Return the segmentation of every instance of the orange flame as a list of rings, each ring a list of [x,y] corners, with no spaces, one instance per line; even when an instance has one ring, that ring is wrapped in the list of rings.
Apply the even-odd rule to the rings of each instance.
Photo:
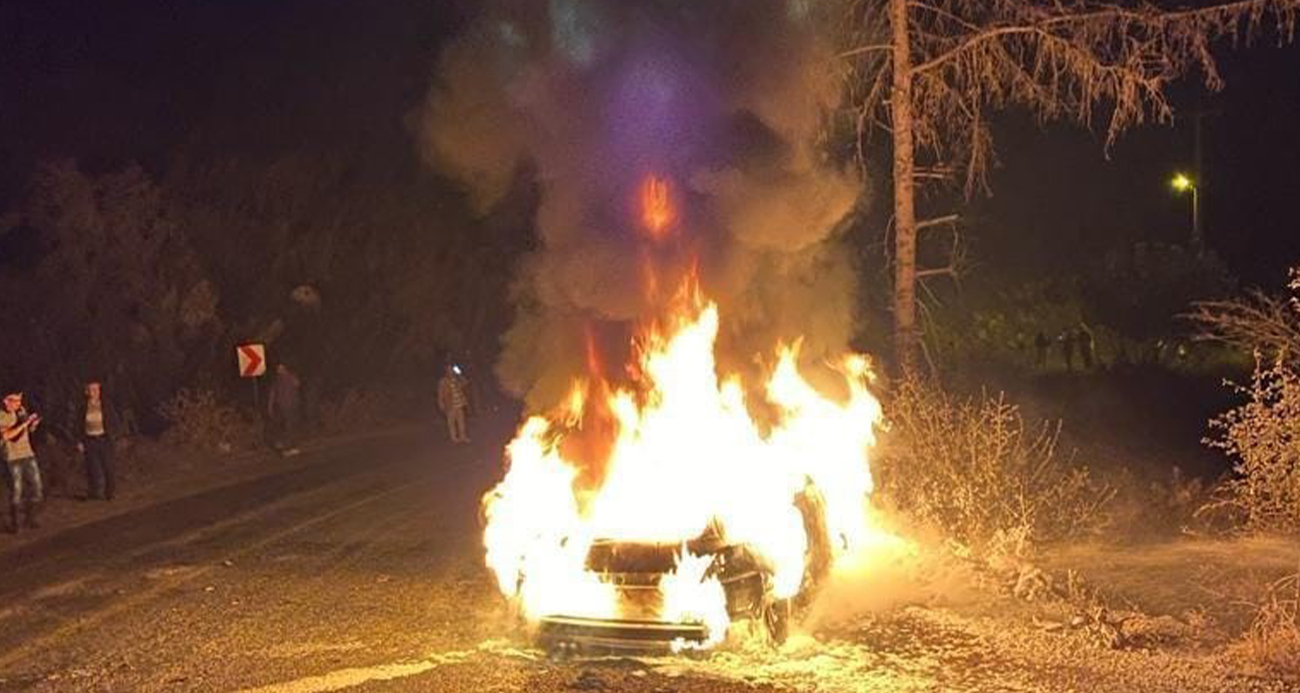
[[[659,291],[659,278],[655,268],[653,258],[648,254],[642,254],[643,294],[647,302],[653,301],[657,298]]]
[[[589,374],[598,378],[602,376],[604,370],[599,348],[596,341],[596,337],[592,325],[588,324],[585,328],[585,343],[586,363]]]
[[[653,239],[658,239],[666,234],[677,220],[677,214],[670,184],[666,179],[651,174],[642,182],[639,193],[642,223]]]
[[[834,363],[848,390],[847,400],[833,400],[820,394],[800,373],[797,345],[776,348],[775,362],[755,388],[747,388],[738,375],[719,375],[715,354],[720,312],[690,276],[661,319],[643,322],[634,336],[630,355],[637,375],[623,388],[597,377],[576,382],[555,414],[526,419],[507,449],[509,472],[484,499],[486,558],[503,594],[516,602],[531,620],[550,614],[612,618],[632,615],[615,585],[585,564],[588,551],[596,539],[681,545],[716,523],[730,542],[748,546],[772,566],[772,597],[791,598],[801,589],[811,540],[795,496],[810,483],[821,493],[832,572],[860,569],[895,539],[875,525],[867,504],[873,487],[868,462],[881,409],[867,387],[872,371],[867,358],[852,353]],[[707,574],[708,560],[682,552],[673,573],[660,581],[660,619],[706,624],[710,646],[725,638],[729,624],[725,593],[717,577]],[[772,426],[761,425],[749,415],[749,390],[777,416]]]

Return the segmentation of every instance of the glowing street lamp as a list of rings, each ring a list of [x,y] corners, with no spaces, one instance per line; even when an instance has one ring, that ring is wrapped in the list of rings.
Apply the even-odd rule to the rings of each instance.
[[[1176,192],[1183,193],[1190,192],[1192,203],[1192,231],[1191,244],[1193,248],[1199,250],[1202,246],[1202,241],[1200,224],[1198,185],[1194,179],[1184,173],[1178,173],[1171,179],[1171,185]]]

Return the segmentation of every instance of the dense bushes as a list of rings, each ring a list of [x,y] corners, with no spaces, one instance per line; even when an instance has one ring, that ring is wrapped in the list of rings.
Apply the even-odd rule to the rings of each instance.
[[[159,407],[159,413],[169,425],[164,437],[165,442],[208,451],[225,452],[253,447],[262,441],[260,425],[248,420],[235,408],[219,401],[212,391],[183,389]]]
[[[154,172],[132,164],[106,174],[67,159],[38,165],[24,194],[0,213],[0,290],[7,308],[0,316],[0,385],[22,387],[51,414],[54,424],[88,377],[102,378],[120,410],[133,413],[141,431],[153,435],[167,426],[158,406],[182,388],[202,388],[230,400],[238,388],[232,346],[243,341],[266,342],[272,359],[288,361],[304,380],[304,397],[328,398],[362,387],[407,395],[429,389],[447,352],[483,364],[495,359],[495,337],[511,319],[506,293],[513,265],[530,244],[528,183],[522,176],[518,197],[481,217],[471,216],[454,188],[421,172],[395,186],[387,169],[358,175],[351,153],[312,150],[265,158],[177,153],[174,163]]]
[[[141,168],[132,165],[106,175],[88,175],[71,160],[43,164],[34,174],[29,193],[18,210],[0,220],[1,251],[14,254],[10,262],[0,264],[0,294],[5,295],[5,312],[0,318],[0,349],[6,356],[0,375],[6,386],[26,387],[56,417],[63,401],[77,397],[87,376],[104,380],[120,409],[147,412],[211,359],[223,329],[216,289],[161,189]],[[140,425],[155,429],[147,415]]]

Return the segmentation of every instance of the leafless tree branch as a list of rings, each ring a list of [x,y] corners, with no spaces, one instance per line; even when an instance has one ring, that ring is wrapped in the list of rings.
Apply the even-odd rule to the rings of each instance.
[[[1197,331],[1194,337],[1200,341],[1217,342],[1249,350],[1263,350],[1273,357],[1286,354],[1291,358],[1300,357],[1300,314],[1292,301],[1257,292],[1245,299],[1199,302],[1184,317],[1196,325]]]
[[[956,214],[951,214],[927,220],[918,221],[917,225],[917,231],[932,227],[954,224],[960,220],[960,215]]]

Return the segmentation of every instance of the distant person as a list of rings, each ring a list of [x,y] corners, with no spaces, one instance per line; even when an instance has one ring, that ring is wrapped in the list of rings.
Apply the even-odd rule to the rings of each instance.
[[[1146,351],[1146,355],[1143,361],[1144,365],[1154,365],[1158,366],[1164,364],[1169,350],[1169,345],[1163,338],[1156,341],[1153,347]]]
[[[1080,327],[1076,337],[1084,370],[1092,370],[1094,363],[1094,339],[1092,334],[1085,327]]]
[[[1132,360],[1129,351],[1127,341],[1121,340],[1119,344],[1118,352],[1115,357],[1114,368],[1121,370],[1129,369],[1132,365]]]
[[[1074,362],[1076,350],[1076,337],[1074,331],[1070,330],[1065,330],[1059,337],[1063,358],[1067,371],[1072,372],[1074,368]]]
[[[1046,368],[1049,349],[1051,342],[1049,338],[1040,330],[1036,335],[1034,341],[1036,352],[1036,367],[1041,370]]]
[[[9,533],[18,533],[20,526],[35,528],[39,527],[37,516],[43,497],[41,474],[30,436],[40,425],[41,417],[36,413],[30,413],[24,408],[22,391],[11,391],[4,396],[3,408],[0,412],[0,440],[2,440],[9,491]],[[25,523],[20,523],[20,513],[25,510]]]
[[[102,385],[98,380],[87,381],[84,391],[85,398],[79,405],[74,423],[80,432],[77,448],[82,454],[87,478],[87,498],[112,501],[116,490],[112,434],[118,430],[116,412],[104,395]]]
[[[469,405],[467,385],[460,368],[454,364],[448,364],[439,382],[437,395],[439,408],[446,417],[450,439],[453,443],[462,444],[470,442],[466,430],[466,415]]]
[[[287,364],[281,363],[276,366],[276,373],[269,393],[267,405],[274,438],[273,446],[286,455],[298,454],[297,441],[298,427],[301,410],[301,381]]]

